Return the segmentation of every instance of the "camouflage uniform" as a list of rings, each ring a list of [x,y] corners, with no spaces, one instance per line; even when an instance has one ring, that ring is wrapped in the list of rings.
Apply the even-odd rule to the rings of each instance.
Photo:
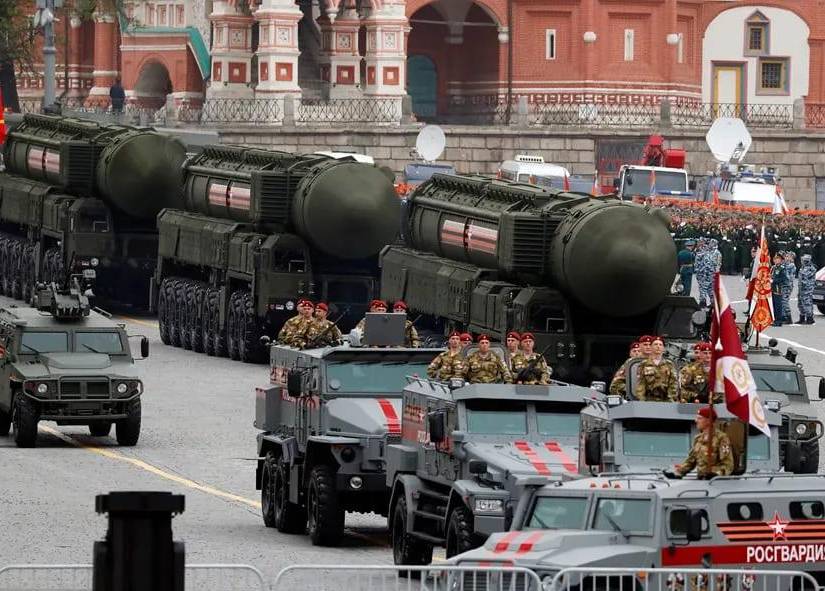
[[[697,401],[704,403],[708,403],[709,375],[709,370],[703,362],[699,361],[695,361],[683,367],[680,371],[680,381],[681,387],[680,396],[681,402],[691,403]],[[713,395],[714,403],[722,402],[720,394],[717,393]]]
[[[502,359],[497,355],[491,351],[484,355],[477,351],[468,356],[464,364],[464,379],[471,383],[512,383],[512,374]]]
[[[713,474],[720,475],[730,475],[734,467],[734,462],[730,440],[724,432],[714,428],[712,434],[712,450],[709,458],[707,433],[701,432],[695,436],[690,453],[687,458],[675,472],[682,476],[696,468],[698,477],[706,477]]]
[[[804,321],[809,324],[813,324],[813,299],[812,297],[815,285],[816,267],[813,263],[810,255],[803,255],[798,275],[798,306],[801,317],[800,321]]]
[[[714,264],[712,258],[712,254],[707,246],[703,246],[701,250],[697,253],[694,266],[697,283],[699,290],[699,302],[700,306],[711,306],[713,301],[713,282]]]
[[[524,356],[519,350],[515,353],[509,353],[509,364],[508,366],[512,374],[515,375],[517,370],[516,369],[517,365],[519,367]]]
[[[794,263],[786,260],[782,263],[785,274],[787,280],[785,285],[782,286],[781,290],[782,312],[782,316],[785,321],[792,322],[790,301],[793,287],[794,280],[797,274],[797,269]]]
[[[343,338],[341,332],[334,323],[327,319],[321,319],[315,318],[307,330],[305,336],[305,347],[317,347],[333,345],[337,345],[341,343]]]
[[[636,358],[632,357],[626,360],[615,373],[609,387],[609,393],[613,395],[619,395],[627,398],[627,373],[631,364]]]
[[[278,337],[278,343],[299,348],[303,348],[306,344],[306,337],[311,325],[315,324],[315,319],[311,318],[305,318],[299,314],[286,321],[279,332]]]
[[[427,368],[427,373],[429,378],[434,380],[447,381],[452,378],[463,378],[464,374],[464,362],[460,350],[454,354],[448,350],[437,355]]]
[[[645,359],[639,364],[638,373],[638,382],[634,389],[635,399],[643,401],[676,401],[676,387],[677,377],[674,365],[669,361],[664,359],[657,363],[649,359]]]
[[[521,354],[512,361],[512,374],[514,382],[528,385],[549,384],[552,371],[543,355],[535,352],[528,356]],[[521,371],[527,369],[531,362],[534,362],[531,370],[525,371],[525,379],[519,381],[518,376]]]
[[[774,325],[779,325],[786,320],[784,313],[784,309],[783,294],[786,288],[786,284],[788,280],[783,263],[777,264],[775,262],[771,268],[772,294],[772,302],[774,310]]]
[[[405,347],[413,347],[415,348],[420,347],[421,343],[417,331],[413,325],[412,321],[406,319],[405,324]]]

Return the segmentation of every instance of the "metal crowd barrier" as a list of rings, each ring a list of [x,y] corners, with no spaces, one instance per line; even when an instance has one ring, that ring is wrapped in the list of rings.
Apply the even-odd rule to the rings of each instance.
[[[272,591],[489,591],[541,591],[541,581],[534,571],[523,568],[471,566],[467,567],[430,565],[417,567],[409,566],[383,566],[373,565],[355,566],[333,565],[296,565],[285,568],[278,573],[272,586]]]
[[[699,569],[695,568],[673,569],[662,568],[642,569],[618,568],[569,568],[542,579],[544,591],[817,591],[821,588],[813,576],[805,572],[785,570],[724,569]]]
[[[0,591],[92,591],[93,566],[89,564],[75,564],[41,565],[11,565],[0,568]],[[185,586],[187,590],[198,591],[267,591],[269,587],[262,573],[254,567],[246,565],[224,564],[192,564],[185,567]]]

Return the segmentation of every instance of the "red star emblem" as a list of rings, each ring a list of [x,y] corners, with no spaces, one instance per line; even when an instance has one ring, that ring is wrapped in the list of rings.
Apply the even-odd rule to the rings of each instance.
[[[775,513],[772,521],[766,522],[768,526],[773,532],[773,540],[782,539],[786,539],[785,532],[788,522],[783,521],[777,513]]]

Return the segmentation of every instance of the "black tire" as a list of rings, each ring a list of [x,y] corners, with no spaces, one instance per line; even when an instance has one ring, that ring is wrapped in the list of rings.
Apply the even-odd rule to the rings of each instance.
[[[8,295],[7,290],[8,290],[9,276],[7,269],[7,264],[8,256],[7,258],[8,241],[5,235],[0,235],[0,292],[4,295]]]
[[[190,337],[189,338],[192,350],[198,353],[204,353],[203,326],[204,317],[202,313],[206,287],[200,282],[196,282],[190,287],[189,294],[189,308],[188,312],[190,317],[189,324]]]
[[[170,345],[169,319],[169,306],[167,288],[170,279],[166,278],[161,281],[158,291],[158,300],[157,309],[160,338],[163,344]]]
[[[261,487],[262,513],[265,525],[269,527],[275,527],[281,533],[300,534],[306,531],[307,515],[301,506],[290,502],[288,498],[288,467],[278,460],[272,452],[268,452],[264,464]]]
[[[34,294],[35,276],[35,246],[32,244],[26,244],[23,250],[24,254],[24,262],[22,268],[22,299],[27,303],[31,303]]]
[[[266,527],[275,527],[275,500],[274,491],[275,473],[278,460],[271,451],[266,453],[262,468],[261,483],[261,509],[263,521]]]
[[[825,315],[825,305],[821,304],[817,304],[817,308],[821,314]]]
[[[128,410],[128,418],[121,419],[116,422],[116,438],[120,446],[134,446],[138,441],[140,433],[141,423],[141,405],[140,400],[132,402]]]
[[[238,300],[241,292],[233,292],[230,297],[227,316],[226,331],[227,355],[230,359],[239,360],[238,329]]]
[[[0,436],[7,436],[9,432],[11,425],[11,413],[6,411],[0,410]]]
[[[239,337],[238,341],[239,351],[239,357],[243,362],[252,363],[256,363],[260,362],[262,358],[260,340],[261,332],[255,311],[253,299],[250,293],[244,293],[239,299],[239,314],[237,319],[239,320]]]
[[[191,316],[189,312],[189,293],[191,289],[191,281],[187,280],[181,280],[176,295],[177,315],[180,337],[180,345],[184,350],[192,350],[191,335],[191,328],[190,326]]]
[[[108,421],[97,421],[99,422],[90,423],[88,427],[91,435],[97,437],[103,437],[108,436],[111,430],[112,423]]]
[[[399,565],[417,566],[431,564],[432,558],[433,546],[408,534],[407,529],[407,503],[402,493],[395,506],[392,515],[391,536],[394,564]]]
[[[310,473],[307,494],[307,511],[308,533],[313,545],[322,546],[336,546],[340,544],[343,533],[345,513],[340,506],[335,484],[335,473],[329,466],[319,465],[314,467]]]
[[[446,555],[447,559],[475,548],[480,545],[474,532],[473,523],[474,522],[472,514],[465,506],[462,505],[455,508],[450,515],[448,522],[446,540]]]
[[[9,250],[9,255],[11,282],[9,296],[15,299],[20,299],[22,294],[22,287],[21,283],[22,277],[21,266],[21,258],[23,254],[22,243],[18,240],[14,240]]]
[[[220,323],[221,310],[220,305],[220,291],[216,289],[210,290],[209,299],[210,312],[209,317],[211,337],[213,341],[213,351],[215,356],[224,357],[228,356],[227,345],[227,334],[226,327],[221,328]]]
[[[202,327],[202,339],[204,352],[209,356],[215,356],[215,337],[214,332],[218,327],[219,319],[213,317],[213,306],[212,302],[213,292],[213,288],[206,288],[203,296],[203,300],[201,305]]]
[[[167,285],[167,294],[168,310],[169,344],[174,347],[180,347],[180,329],[178,315],[178,310],[177,293],[179,280],[175,279],[170,279]]]
[[[21,394],[17,394],[14,399],[13,423],[14,425],[14,439],[17,447],[24,448],[30,448],[35,447],[37,436],[37,425],[39,421],[39,416],[37,408],[33,402]]]
[[[815,474],[818,472],[820,452],[818,441],[816,441],[803,446],[803,459],[798,473],[807,474]]]

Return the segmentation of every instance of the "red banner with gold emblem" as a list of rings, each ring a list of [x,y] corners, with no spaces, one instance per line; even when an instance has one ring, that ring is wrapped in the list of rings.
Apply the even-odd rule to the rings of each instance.
[[[763,224],[758,254],[758,263],[754,268],[749,289],[748,299],[750,303],[750,321],[755,331],[759,333],[767,329],[773,322],[772,298],[771,294],[772,286],[771,279],[770,256]]]

